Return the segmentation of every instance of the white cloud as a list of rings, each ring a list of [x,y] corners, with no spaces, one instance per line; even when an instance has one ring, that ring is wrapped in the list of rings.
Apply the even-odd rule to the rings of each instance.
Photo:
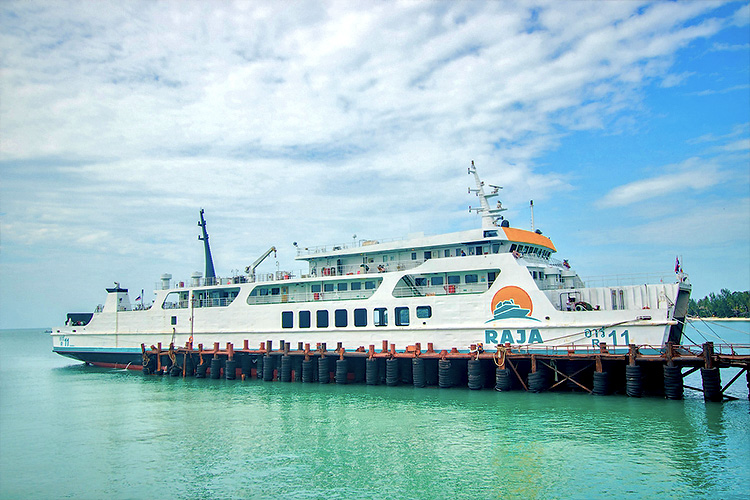
[[[642,202],[657,197],[665,197],[677,192],[688,190],[705,190],[727,179],[727,175],[711,162],[698,158],[691,158],[679,165],[665,167],[666,173],[662,175],[632,182],[615,188],[610,191],[596,203],[600,207],[613,207],[624,206]]]
[[[462,167],[474,159],[485,178],[504,185],[504,204],[523,206],[531,199],[555,199],[574,190],[572,175],[539,166],[539,159],[556,150],[571,132],[593,130],[615,133],[638,124],[647,86],[659,85],[666,90],[693,78],[694,72],[673,68],[674,57],[696,40],[709,39],[732,20],[719,17],[714,3],[559,2],[543,1],[532,4],[501,2],[76,2],[7,1],[0,19],[0,184],[3,219],[3,260],[56,255],[117,256],[139,262],[141,255],[157,255],[147,265],[164,268],[182,265],[193,256],[183,242],[195,240],[196,207],[205,207],[216,241],[233,239],[227,258],[260,253],[269,241],[304,240],[314,244],[355,232],[387,237],[427,228],[450,230],[477,222],[457,210],[468,204]],[[724,178],[719,162],[702,165],[687,162],[664,174],[616,188],[601,203],[618,207],[651,197],[661,190],[700,191]],[[748,148],[745,128],[725,145],[743,153]],[[740,20],[744,6],[731,19]]]

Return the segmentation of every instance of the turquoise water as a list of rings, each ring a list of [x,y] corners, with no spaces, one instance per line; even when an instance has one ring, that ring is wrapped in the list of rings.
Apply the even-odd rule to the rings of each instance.
[[[217,380],[143,376],[138,372],[88,367],[51,353],[50,338],[40,330],[0,331],[0,498],[359,498],[746,498],[750,487],[750,411],[744,374],[732,387],[740,401],[706,404],[701,395],[687,390],[685,401],[559,393],[532,394],[452,389]],[[749,323],[743,322],[725,331],[713,325],[727,341],[747,343]],[[731,377],[723,370],[724,384]],[[694,331],[690,338],[703,341]]]

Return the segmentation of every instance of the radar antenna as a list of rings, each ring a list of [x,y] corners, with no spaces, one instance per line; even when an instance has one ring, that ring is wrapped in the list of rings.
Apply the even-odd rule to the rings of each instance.
[[[500,226],[503,218],[500,213],[506,210],[499,200],[495,208],[490,208],[489,199],[498,196],[498,191],[503,187],[494,185],[489,185],[492,189],[492,193],[486,194],[484,191],[484,184],[479,177],[473,159],[468,170],[468,174],[473,174],[476,185],[476,189],[469,188],[469,193],[474,193],[479,197],[481,206],[475,208],[469,207],[470,212],[474,211],[482,215],[482,227],[491,227]]]

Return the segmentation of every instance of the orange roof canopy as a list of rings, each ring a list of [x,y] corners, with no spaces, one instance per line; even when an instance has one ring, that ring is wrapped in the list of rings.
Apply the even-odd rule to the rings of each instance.
[[[556,253],[556,248],[550,239],[538,233],[516,228],[502,227],[508,240],[513,242],[529,244],[546,247]]]

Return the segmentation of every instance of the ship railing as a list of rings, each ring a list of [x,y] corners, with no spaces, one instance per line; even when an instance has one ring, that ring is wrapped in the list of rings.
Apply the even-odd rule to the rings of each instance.
[[[316,266],[310,268],[310,272],[305,277],[353,276],[354,275],[367,275],[406,270],[413,269],[424,263],[425,259],[418,259],[416,260],[403,260],[384,262],[380,263],[376,262],[365,264],[339,265],[323,266],[320,267]]]
[[[333,301],[354,300],[363,300],[372,296],[376,289],[364,289],[362,290],[311,292],[296,291],[289,294],[265,295],[252,295],[248,297],[248,305],[264,304],[297,303],[303,302],[307,303]]]
[[[627,274],[605,275],[582,277],[581,278],[586,288],[612,287],[623,286],[651,284],[672,284],[678,282],[675,273],[639,273],[637,274]]]
[[[377,239],[361,239],[354,241],[343,243],[305,247],[297,247],[297,256],[307,255],[311,255],[327,253],[348,249],[353,249],[376,244],[405,240],[407,238],[401,237],[391,237],[393,238]]]
[[[420,286],[396,286],[392,292],[394,297],[415,297],[422,296],[426,297],[431,296],[455,295],[468,294],[476,294],[486,292],[489,288],[487,283],[470,283],[466,284],[452,284],[433,286],[434,285]]]

